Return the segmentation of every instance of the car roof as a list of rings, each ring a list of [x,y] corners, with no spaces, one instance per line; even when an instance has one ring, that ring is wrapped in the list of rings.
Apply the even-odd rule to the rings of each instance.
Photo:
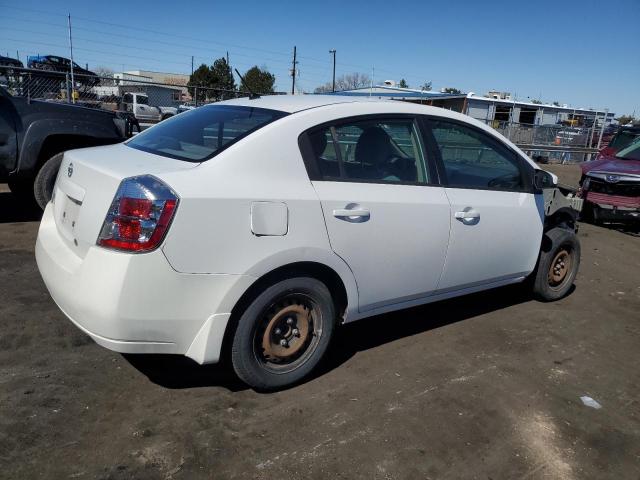
[[[304,94],[302,95],[268,95],[253,99],[246,97],[219,102],[214,105],[229,105],[246,106],[276,110],[293,113],[308,109],[337,104],[361,102],[384,102],[386,103],[392,100],[379,99],[375,97],[350,97],[334,95],[314,94]]]

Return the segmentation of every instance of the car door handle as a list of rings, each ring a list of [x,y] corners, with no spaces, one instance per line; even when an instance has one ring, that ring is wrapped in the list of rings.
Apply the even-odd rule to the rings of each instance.
[[[466,224],[473,224],[478,222],[480,218],[480,214],[476,211],[467,207],[465,210],[454,212],[454,217],[459,220]]]
[[[358,208],[350,209],[346,208],[344,209],[333,209],[333,216],[337,218],[346,219],[366,219],[370,218],[370,210],[362,208]]]

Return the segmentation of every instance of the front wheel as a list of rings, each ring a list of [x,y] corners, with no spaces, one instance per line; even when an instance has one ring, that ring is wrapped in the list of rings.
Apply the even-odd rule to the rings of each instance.
[[[245,383],[258,390],[273,390],[291,385],[303,379],[319,364],[328,347],[334,330],[336,313],[332,297],[326,285],[318,280],[310,277],[296,277],[276,283],[257,296],[241,316],[234,336],[231,355],[233,367],[237,374]]]
[[[574,231],[564,228],[556,227],[546,232],[543,241],[537,267],[533,274],[533,293],[539,299],[545,301],[552,301],[557,300],[565,296],[572,286],[578,271],[580,260],[580,244]]]

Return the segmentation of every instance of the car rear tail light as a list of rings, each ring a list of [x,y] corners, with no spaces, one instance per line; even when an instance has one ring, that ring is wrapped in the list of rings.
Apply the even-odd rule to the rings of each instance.
[[[119,250],[131,252],[147,252],[156,248],[162,241],[174,216],[179,200],[176,194],[165,184],[158,179],[150,175],[126,178],[121,182],[107,214],[97,241],[98,245]]]

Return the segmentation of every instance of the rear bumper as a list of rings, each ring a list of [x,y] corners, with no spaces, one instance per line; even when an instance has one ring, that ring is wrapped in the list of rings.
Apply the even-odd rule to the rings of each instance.
[[[199,275],[179,273],[172,269],[160,249],[146,254],[125,254],[95,246],[90,248],[82,259],[60,238],[49,203],[42,219],[36,245],[36,260],[43,279],[54,301],[70,320],[99,344],[112,350],[124,353],[159,353],[184,354],[201,363],[211,363],[218,360],[226,325],[235,302],[255,279],[246,275],[231,275],[223,274]]]

